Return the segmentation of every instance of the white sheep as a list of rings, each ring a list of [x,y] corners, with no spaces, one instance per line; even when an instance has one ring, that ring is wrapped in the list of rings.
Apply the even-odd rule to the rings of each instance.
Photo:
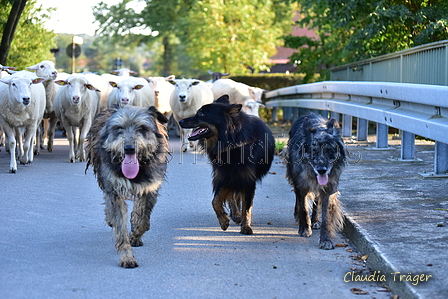
[[[173,91],[175,87],[167,81],[175,79],[175,75],[171,75],[167,77],[148,77],[147,80],[154,91],[155,97],[155,105],[158,110],[162,113],[169,118],[171,113],[170,98]]]
[[[105,77],[97,75],[92,73],[89,73],[84,75],[86,77],[90,84],[91,84],[100,90],[100,110],[106,109],[107,107],[107,101],[109,96],[113,89],[112,88],[109,84],[109,82]]]
[[[196,114],[197,110],[202,106],[213,102],[213,94],[209,86],[205,82],[194,79],[175,79],[168,81],[176,87],[172,94],[170,100],[170,104],[174,118],[177,123],[182,119],[190,117]],[[192,129],[181,129],[181,139],[183,143],[183,151],[187,150],[186,144],[189,143],[191,147],[195,146],[193,142],[188,142],[188,136],[192,131]]]
[[[26,68],[31,71],[36,73],[36,76],[44,79],[43,84],[45,88],[46,98],[46,103],[44,115],[43,117],[44,121],[44,131],[46,132],[48,139],[47,146],[47,150],[52,153],[53,147],[53,143],[54,135],[51,135],[49,127],[54,127],[57,122],[57,118],[54,111],[53,106],[54,99],[59,88],[54,82],[58,75],[54,62],[48,60],[44,60],[37,64]],[[39,149],[43,147],[43,140],[44,134],[41,134],[41,126],[38,126],[35,151],[35,155],[39,154]]]
[[[54,103],[54,109],[57,116],[65,129],[69,143],[69,162],[74,163],[77,157],[79,161],[85,161],[84,141],[89,131],[95,116],[99,110],[99,103],[100,97],[99,90],[94,87],[83,75],[75,74],[69,77],[65,80],[58,80],[54,82],[62,86],[56,96]],[[76,138],[74,132],[76,128],[80,128],[79,141]],[[77,152],[75,156],[75,148]]]
[[[219,79],[220,79],[224,76],[229,76],[229,73],[214,72],[210,70],[208,70],[208,72],[212,77],[211,82],[213,83]]]
[[[154,91],[149,84],[148,81],[142,78],[130,77],[118,83],[114,82],[109,82],[112,87],[114,87],[108,98],[107,103],[107,107],[112,107],[117,104],[121,106],[125,105],[129,105],[143,107],[149,107],[155,105],[155,96]]]
[[[14,67],[4,66],[0,64],[0,79],[6,76],[8,76],[11,74],[7,73],[7,70],[15,70],[16,68]],[[0,125],[0,146],[4,144],[4,133],[2,128]]]
[[[263,104],[252,99],[249,99],[244,102],[244,103],[241,110],[246,113],[250,115],[253,115],[259,117],[259,108],[262,107],[266,107]]]
[[[1,63],[0,65],[0,79],[6,76],[7,76],[11,75],[6,71],[10,70],[14,70],[16,69],[15,67],[3,66]]]
[[[125,68],[119,68],[121,69],[112,70],[111,73],[112,74],[119,76],[126,77],[134,76],[138,75],[138,73],[129,69]]]
[[[252,87],[247,85],[243,83],[237,82],[231,79],[219,79],[214,82],[211,88],[214,96],[214,100],[225,94],[229,95],[229,99],[230,103],[235,104],[240,104],[244,105],[247,100],[253,100],[261,103],[261,98],[265,90],[257,87]]]
[[[36,77],[33,73],[26,71],[21,71],[1,79],[0,92],[0,124],[3,128],[7,138],[6,145],[9,149],[10,156],[10,164],[9,173],[16,173],[17,169],[16,154],[16,150],[17,144],[19,151],[19,159],[21,164],[33,163],[33,143],[37,128],[41,121],[45,110],[45,91],[44,87],[41,83],[45,79]],[[22,146],[22,130],[25,137],[25,140]]]

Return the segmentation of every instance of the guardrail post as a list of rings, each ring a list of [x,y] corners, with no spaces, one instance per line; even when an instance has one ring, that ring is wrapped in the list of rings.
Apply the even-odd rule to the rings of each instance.
[[[293,107],[292,110],[292,122],[294,122],[299,116],[299,108],[295,107]]]
[[[292,108],[290,107],[285,107],[281,108],[283,109],[283,120],[287,121],[288,120],[292,120]]]
[[[414,160],[415,156],[415,134],[406,131],[402,131],[401,144],[401,160]]]
[[[365,141],[367,140],[368,130],[368,120],[366,119],[358,118],[357,127],[357,141]]]
[[[376,148],[381,149],[389,148],[388,147],[388,126],[384,124],[381,123],[377,123],[376,136]]]
[[[336,112],[330,111],[330,117],[336,119],[339,124],[340,121],[340,114]]]
[[[436,141],[435,144],[434,165],[434,171],[435,175],[446,175],[448,172],[448,144]]]
[[[278,109],[277,107],[273,107],[272,110],[272,121],[275,122],[277,121],[277,115]]]
[[[342,120],[342,136],[345,137],[351,137],[352,135],[352,116],[350,115],[344,114]]]

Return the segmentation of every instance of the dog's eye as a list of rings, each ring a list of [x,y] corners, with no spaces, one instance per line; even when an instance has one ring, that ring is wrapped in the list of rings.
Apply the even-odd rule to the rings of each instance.
[[[145,134],[149,129],[149,128],[145,126],[142,126],[137,129],[139,133],[140,132],[141,134]]]
[[[198,116],[200,117],[204,117],[205,116],[203,112],[200,110],[198,112]]]

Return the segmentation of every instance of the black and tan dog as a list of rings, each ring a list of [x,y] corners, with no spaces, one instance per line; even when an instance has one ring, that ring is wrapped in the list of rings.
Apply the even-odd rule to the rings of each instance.
[[[310,237],[312,234],[312,228],[320,228],[320,234],[319,247],[326,250],[334,248],[331,237],[335,237],[335,232],[343,227],[343,216],[337,196],[339,179],[346,160],[346,149],[340,134],[339,125],[335,119],[326,119],[316,114],[308,114],[295,121],[289,133],[289,138],[287,150],[287,177],[294,190],[296,197],[296,202],[294,215],[299,224],[299,236]],[[309,198],[314,198],[311,220],[309,216]],[[322,212],[322,222],[319,221],[319,208]]]
[[[183,119],[179,123],[182,128],[195,128],[189,137],[190,141],[199,140],[198,144],[208,156],[213,168],[213,182],[214,198],[212,204],[222,229],[226,230],[229,226],[230,220],[224,209],[226,202],[230,207],[232,220],[241,226],[241,234],[253,234],[251,226],[251,213],[253,200],[257,183],[266,175],[272,164],[274,149],[274,139],[271,131],[261,119],[255,116],[251,116],[241,111],[242,105],[238,104],[230,104],[228,96],[224,95],[211,104],[202,106],[193,117]]]
[[[95,119],[88,136],[86,172],[91,164],[100,187],[104,193],[106,221],[114,230],[116,238],[116,247],[120,254],[120,267],[133,268],[139,266],[133,255],[131,246],[135,247],[144,245],[141,238],[150,227],[150,215],[157,200],[158,191],[165,177],[166,165],[166,156],[168,152],[167,137],[164,125],[168,120],[155,107],[145,108],[129,106],[121,108],[108,109],[100,113]],[[134,200],[134,206],[131,215],[131,231],[129,235],[127,229],[127,205],[126,200]]]

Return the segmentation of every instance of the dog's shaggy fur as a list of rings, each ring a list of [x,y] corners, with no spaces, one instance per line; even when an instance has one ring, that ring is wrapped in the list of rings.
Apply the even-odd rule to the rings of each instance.
[[[190,141],[199,140],[198,144],[208,156],[212,164],[213,170],[213,182],[214,198],[212,204],[222,229],[226,230],[229,226],[230,220],[224,209],[225,203],[229,204],[231,213],[230,215],[233,221],[241,225],[241,234],[252,234],[251,217],[252,203],[257,183],[266,175],[272,164],[274,149],[274,139],[271,131],[261,119],[255,116],[251,116],[241,111],[242,104],[230,104],[228,96],[224,95],[213,103],[200,107],[195,116],[181,120],[179,123],[182,128],[195,128],[189,137]]]
[[[145,108],[127,106],[123,108],[111,108],[100,113],[95,119],[88,136],[86,172],[91,164],[100,188],[104,191],[106,221],[114,230],[116,238],[116,247],[120,254],[120,267],[133,268],[139,266],[133,255],[131,246],[135,247],[144,245],[141,238],[150,227],[150,214],[157,200],[158,191],[165,177],[166,165],[166,156],[168,152],[167,136],[164,124],[169,121],[155,107]],[[127,205],[125,200],[134,200],[134,206],[131,215],[131,231],[128,237],[127,224]]]
[[[320,228],[319,247],[326,250],[334,248],[331,238],[335,236],[335,232],[343,227],[343,216],[338,198],[338,185],[340,176],[346,160],[346,149],[340,134],[339,125],[335,119],[328,120],[316,114],[309,114],[299,118],[293,125],[289,133],[289,138],[287,150],[287,177],[294,190],[296,197],[296,202],[294,215],[299,224],[299,236],[310,237],[312,233],[312,228]],[[309,215],[309,198],[314,198],[311,221]],[[322,222],[319,221],[319,208],[322,212]]]

